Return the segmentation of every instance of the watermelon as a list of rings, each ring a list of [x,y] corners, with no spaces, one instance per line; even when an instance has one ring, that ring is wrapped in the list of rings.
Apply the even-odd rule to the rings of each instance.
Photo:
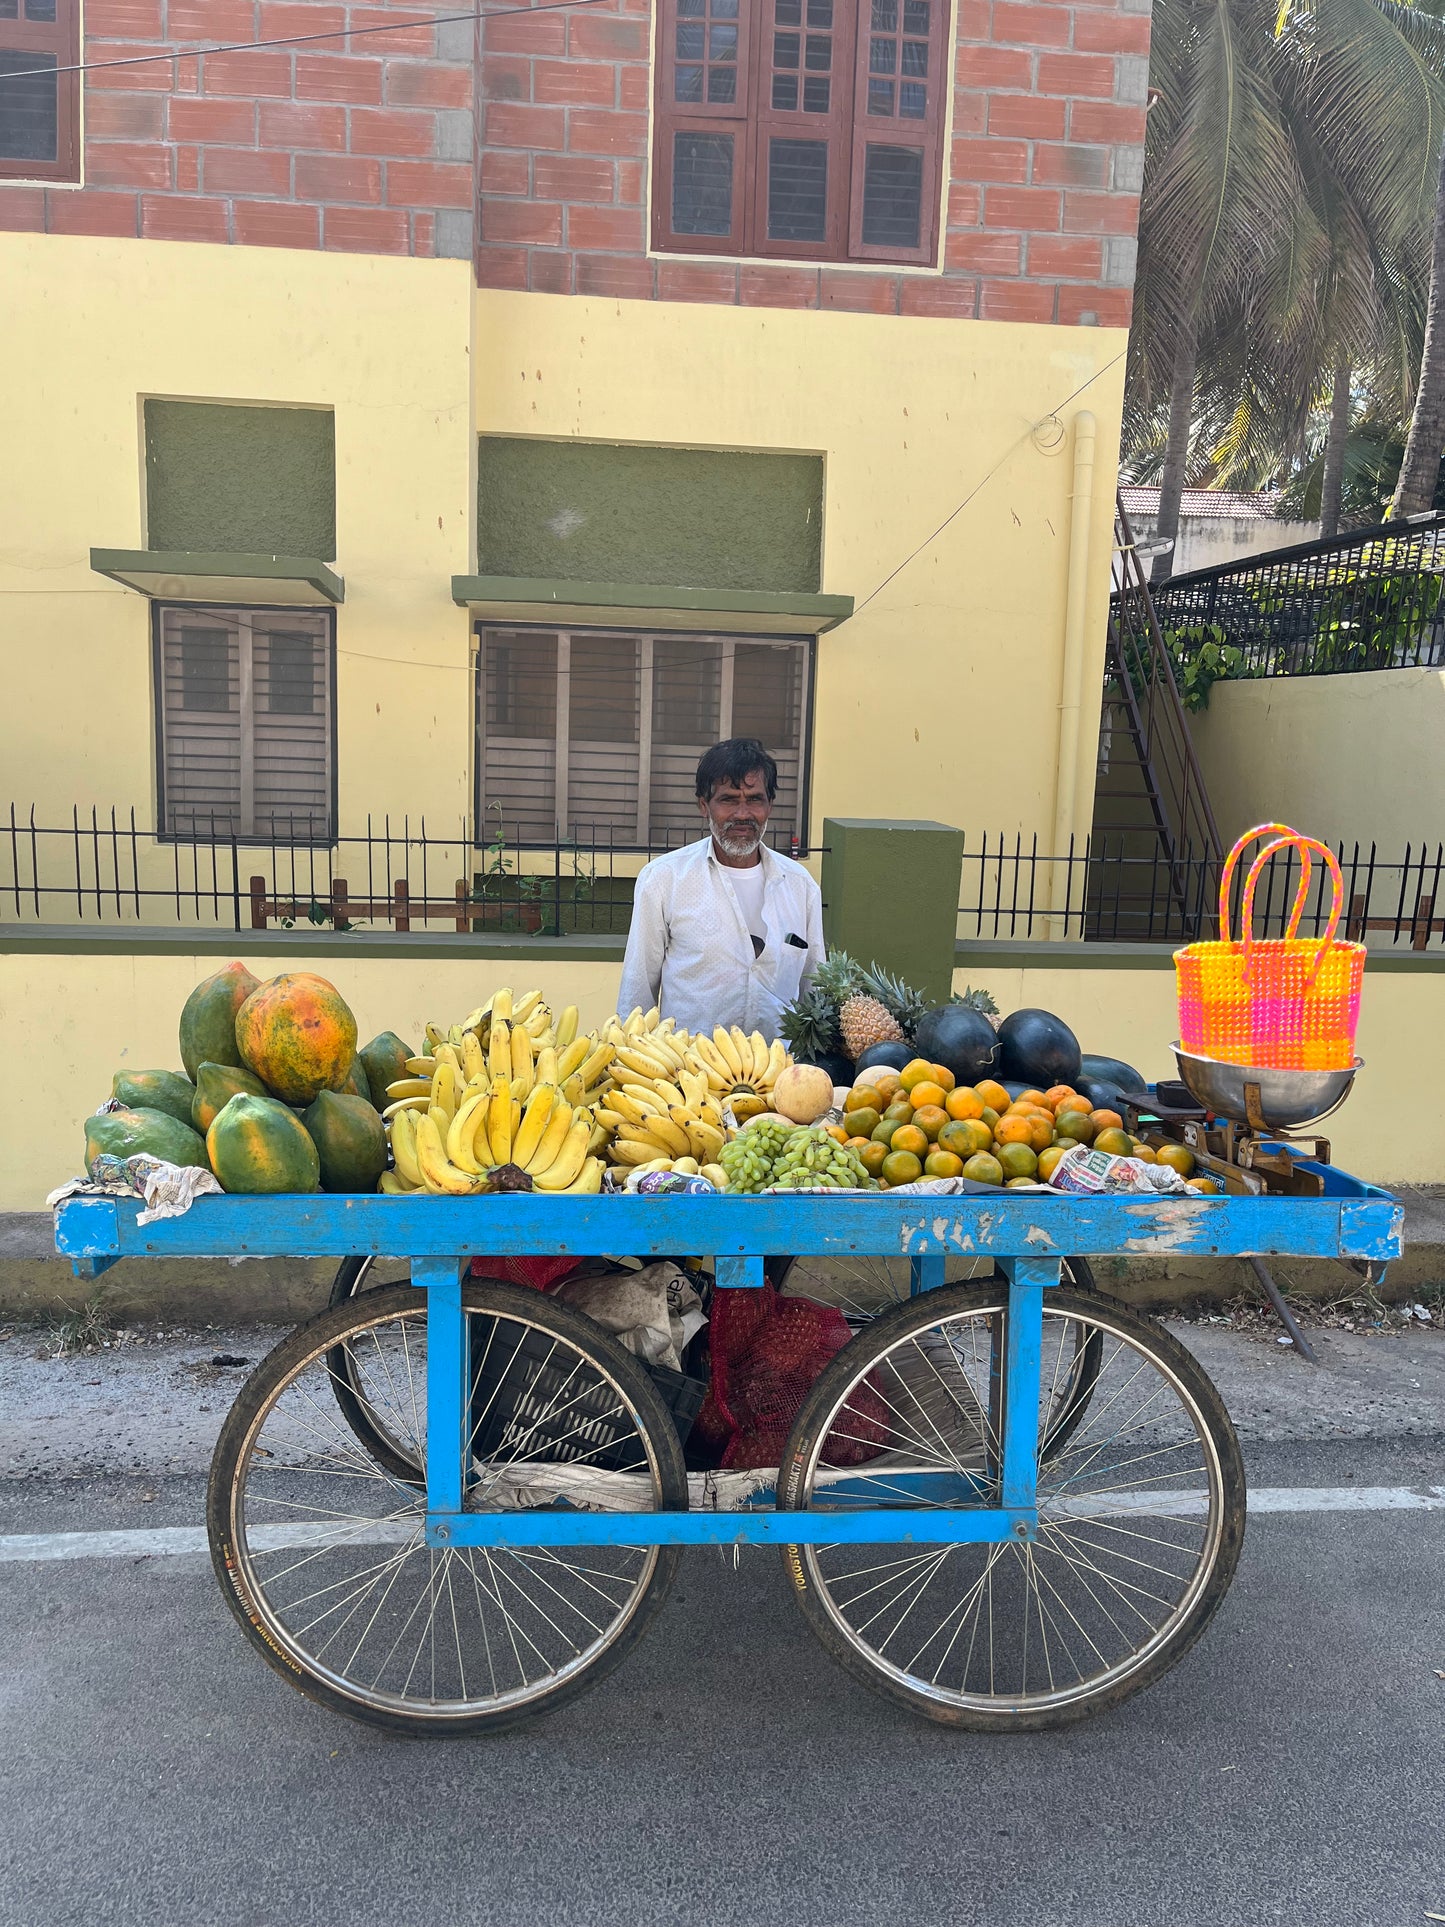
[[[1146,1081],[1136,1069],[1124,1061],[1108,1056],[1085,1052],[1082,1058],[1082,1075],[1084,1079],[1104,1081],[1123,1091],[1143,1091],[1146,1087]]]
[[[1000,1053],[999,1037],[987,1016],[963,1003],[951,1003],[928,1010],[918,1022],[914,1055],[948,1068],[960,1085],[972,1086],[994,1075]]]
[[[882,1065],[901,1071],[919,1054],[913,1046],[903,1041],[883,1041],[866,1047],[860,1054],[853,1065],[854,1074],[875,1066]]]
[[[1011,1078],[1045,1091],[1056,1085],[1074,1085],[1082,1073],[1082,1055],[1074,1032],[1057,1016],[1044,1010],[1028,1008],[1011,1013],[1000,1025],[998,1035],[1001,1047],[1000,1074],[1006,1084]]]

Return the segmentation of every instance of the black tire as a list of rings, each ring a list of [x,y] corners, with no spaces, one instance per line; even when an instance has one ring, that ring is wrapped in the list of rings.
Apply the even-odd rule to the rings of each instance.
[[[936,1547],[917,1529],[906,1547],[787,1546],[783,1560],[805,1619],[828,1652],[855,1677],[891,1701],[945,1725],[986,1732],[1043,1731],[1109,1709],[1168,1671],[1199,1638],[1223,1599],[1237,1567],[1245,1526],[1245,1475],[1237,1439],[1220,1397],[1193,1357],[1163,1328],[1105,1297],[1059,1290],[1044,1296],[1046,1377],[1053,1336],[1049,1320],[1080,1323],[1099,1340],[1088,1393],[1107,1380],[1097,1419],[1102,1447],[1088,1430],[1090,1411],[1071,1408],[1065,1380],[1068,1439],[1045,1422],[1039,1480],[1040,1537],[1036,1547]],[[959,1346],[987,1320],[990,1342],[975,1352],[980,1386],[989,1379],[991,1350],[1006,1319],[1005,1292],[952,1287],[920,1296],[879,1317],[837,1355],[811,1389],[789,1439],[778,1481],[778,1511],[821,1509],[814,1497],[825,1442],[838,1426],[857,1422],[866,1381],[887,1412],[898,1408],[879,1372],[898,1372],[897,1360],[943,1324],[961,1385],[966,1381]],[[1134,1440],[1114,1449],[1142,1453],[1139,1461],[1122,1460],[1118,1487],[1098,1486],[1108,1471],[1109,1427],[1123,1439],[1130,1431],[1115,1380],[1130,1385],[1152,1366],[1156,1377]],[[985,1390],[970,1409],[982,1503],[997,1505],[996,1456],[985,1445],[993,1420]],[[1100,1657],[1095,1676],[1060,1683],[1049,1650],[1049,1626],[1068,1653],[1071,1624]],[[871,1497],[867,1462],[845,1476],[834,1504],[890,1504],[888,1470],[880,1465]],[[995,1578],[1023,1607],[1011,1621],[1004,1606],[997,1613],[1000,1670],[1020,1669],[1020,1686],[999,1691],[995,1679]],[[885,1650],[896,1635],[901,1655],[930,1623],[938,1601],[956,1600],[909,1662],[901,1664]],[[1137,1583],[1148,1566],[1150,1587],[1180,1595],[1149,1631],[1149,1593]],[[986,1692],[976,1685],[975,1648],[987,1595],[986,1627]],[[1057,1355],[1077,1366],[1090,1350],[1057,1327]],[[1146,1457],[1162,1495],[1137,1492],[1139,1476],[1123,1476]],[[1117,1658],[1095,1643],[1106,1620],[1117,1636]],[[943,1654],[930,1680],[918,1664],[930,1647]],[[1066,1588],[1079,1585],[1091,1603],[1071,1613]],[[941,1432],[938,1466],[963,1466],[962,1453],[945,1451]],[[1172,1389],[1186,1424],[1159,1401],[1160,1388]],[[946,1650],[934,1646],[951,1615],[959,1616]],[[1030,1675],[1030,1600],[1039,1620]],[[1160,1551],[1144,1556],[1157,1511]],[[890,1566],[899,1574],[892,1599],[879,1600],[887,1585]],[[1047,1691],[1030,1688],[1042,1663],[1047,1669]],[[957,1687],[939,1680],[946,1665],[960,1672]],[[1197,1440],[1198,1472],[1187,1464],[1191,1440]],[[873,1561],[851,1576],[845,1569],[853,1558]],[[962,1654],[963,1628],[971,1615],[975,1628]],[[947,1411],[966,1416],[956,1391]],[[901,1600],[896,1624],[879,1624]],[[1152,1428],[1164,1442],[1145,1448]]]
[[[598,1634],[533,1685],[519,1656],[520,1685],[500,1688],[483,1613],[496,1607],[516,1653],[523,1604],[533,1634],[541,1625],[528,1595],[542,1560],[526,1551],[489,1550],[481,1579],[466,1547],[428,1553],[419,1541],[425,1498],[414,1476],[400,1475],[357,1456],[322,1396],[337,1350],[359,1358],[368,1342],[408,1368],[424,1346],[425,1296],[409,1285],[372,1290],[322,1313],[281,1341],[251,1374],[219,1435],[208,1486],[207,1523],[214,1570],[228,1604],[249,1641],[276,1672],[316,1703],[377,1728],[409,1735],[458,1736],[497,1731],[562,1705],[610,1673],[639,1639],[667,1597],[680,1562],[681,1548],[585,1548],[587,1578],[571,1572],[565,1547],[544,1553],[547,1623],[565,1640],[563,1578],[578,1577],[588,1611],[566,1607]],[[638,1466],[656,1511],[687,1509],[686,1473],[673,1421],[642,1365],[589,1320],[538,1292],[473,1280],[463,1285],[463,1307],[474,1325],[519,1332],[510,1370],[529,1331],[566,1370],[554,1410],[564,1416],[581,1408],[591,1372],[625,1422]],[[411,1592],[397,1582],[415,1559],[408,1583],[424,1591],[397,1635],[397,1646],[423,1604],[432,1610],[431,1692],[425,1696],[381,1687],[382,1670],[368,1687],[359,1655],[384,1607],[390,1610],[375,1638],[384,1641]],[[454,1632],[461,1692],[437,1697],[437,1623],[444,1581],[454,1630],[459,1599],[466,1622],[472,1588],[492,1691],[477,1693],[468,1682],[461,1629]],[[322,1656],[370,1602],[387,1568],[394,1568],[350,1659],[355,1678]],[[342,1610],[370,1571],[378,1574],[316,1652],[311,1627],[289,1624],[329,1594],[341,1594],[314,1624]],[[534,1471],[564,1460],[585,1467],[589,1451],[523,1451],[513,1443],[510,1464],[524,1458]],[[348,1481],[328,1538],[325,1507],[286,1494],[315,1495],[328,1478]],[[294,1583],[314,1590],[283,1604],[281,1582],[308,1564],[315,1568]],[[324,1586],[332,1566],[358,1554],[371,1563]],[[494,1481],[507,1475],[509,1457],[494,1446],[484,1468]],[[288,1432],[281,1405],[291,1394],[301,1423]],[[523,1448],[536,1434],[535,1405],[524,1416]],[[378,1562],[372,1548],[379,1543],[401,1547]],[[606,1604],[617,1608],[608,1625],[596,1626]],[[413,1384],[411,1408],[425,1431]],[[542,1650],[523,1629],[523,1638],[542,1659]],[[316,1548],[297,1560],[296,1547]]]

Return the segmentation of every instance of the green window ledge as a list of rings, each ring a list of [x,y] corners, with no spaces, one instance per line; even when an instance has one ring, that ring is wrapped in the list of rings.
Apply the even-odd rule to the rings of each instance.
[[[334,605],[344,601],[344,579],[319,558],[246,552],[198,552],[91,548],[91,569],[122,585],[158,600],[224,604]]]
[[[492,620],[707,632],[721,630],[737,633],[771,635],[819,635],[851,617],[855,603],[850,596],[693,588],[541,578],[461,575],[452,577],[452,601]]]

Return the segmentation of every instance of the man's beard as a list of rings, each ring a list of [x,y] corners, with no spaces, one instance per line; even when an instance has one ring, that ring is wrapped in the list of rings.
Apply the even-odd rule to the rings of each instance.
[[[756,824],[730,826],[726,829],[715,826],[713,833],[719,845],[728,856],[745,857],[754,854],[762,844],[763,832]]]

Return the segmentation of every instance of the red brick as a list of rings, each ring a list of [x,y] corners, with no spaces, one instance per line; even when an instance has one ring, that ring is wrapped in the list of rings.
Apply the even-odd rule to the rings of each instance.
[[[648,115],[644,112],[604,111],[575,109],[568,114],[567,149],[571,153],[641,156],[647,151]]]
[[[568,60],[558,62],[538,61],[533,64],[533,98],[540,103],[612,109],[616,98],[616,69],[609,64]]]
[[[259,139],[262,146],[338,152],[345,150],[347,139],[346,110],[336,106],[262,103],[259,108]]]
[[[233,208],[237,242],[242,244],[307,249],[317,249],[320,244],[320,209],[297,203],[236,201]]]
[[[531,160],[523,153],[496,153],[484,151],[480,158],[480,183],[483,194],[526,195],[531,189]],[[543,190],[539,184],[537,191],[539,196],[558,195],[555,187]]]
[[[1014,94],[991,97],[988,104],[988,126],[990,134],[1030,139],[1063,139],[1067,105],[1064,101]]]
[[[528,259],[529,272],[528,285],[530,290],[538,293],[567,294],[572,293],[572,255],[563,249],[538,249],[531,250]]]
[[[479,287],[524,290],[528,287],[528,255],[526,249],[483,246],[478,249],[476,271]]]
[[[86,38],[85,58],[96,65],[85,77],[87,94],[94,89],[147,91],[169,94],[172,90],[172,63],[150,59],[157,52],[154,44],[142,42],[107,42]],[[144,56],[148,64],[128,66],[108,66],[104,64]]]
[[[207,148],[204,153],[204,176],[206,192],[217,194],[287,195],[290,189],[291,156],[285,152],[250,149]]]
[[[355,108],[350,115],[350,148],[353,153],[418,157],[430,157],[435,151],[435,122],[430,114],[407,110]]]
[[[949,184],[947,206],[947,227],[952,228],[979,226],[982,216],[982,191],[978,186],[954,181]]]
[[[408,216],[401,210],[354,207],[327,207],[324,211],[324,246],[327,250],[383,254],[406,254],[409,249]]]
[[[314,4],[312,0],[261,0],[258,38],[267,39],[338,32],[347,25],[345,7]],[[200,4],[207,6],[211,0],[200,0]],[[338,40],[338,51],[346,44]]]
[[[981,135],[987,131],[987,110],[988,98],[984,93],[967,88],[961,79],[954,95],[954,108],[953,131],[955,136],[968,135]]]
[[[1026,142],[968,138],[954,140],[952,151],[952,176],[957,180],[1000,182],[1024,184],[1028,177],[1028,148]]]
[[[1110,11],[1095,11],[1081,8],[1075,15],[1073,50],[1115,54],[1148,54],[1150,47],[1150,19],[1148,15],[1131,15]]]
[[[641,204],[644,197],[646,182],[645,162],[633,159],[619,159],[617,163],[618,201],[622,204]]]
[[[643,19],[623,19],[600,12],[572,14],[569,20],[567,50],[570,58],[609,61],[635,60],[645,61],[649,51],[647,24]]]
[[[17,232],[45,232],[45,191],[37,187],[11,187],[0,185],[0,231]]]
[[[238,52],[208,55],[204,60],[204,81],[207,94],[251,98],[267,96],[285,98],[292,95],[292,55],[284,52]]]
[[[165,147],[123,143],[87,143],[87,179],[91,185],[139,188],[168,188],[172,185],[171,151]]]
[[[973,319],[977,314],[978,292],[977,282],[968,277],[902,277],[901,313],[926,316]]]
[[[196,146],[182,145],[174,149],[175,158],[173,187],[180,193],[196,193],[200,185],[200,151]]]
[[[622,110],[647,113],[651,108],[653,92],[652,75],[644,63],[631,63],[618,66],[617,104]]]
[[[898,302],[897,280],[889,275],[852,273],[825,268],[820,275],[821,294],[820,303],[821,308],[881,314],[896,313]]]
[[[1064,197],[1064,228],[1073,232],[1134,235],[1138,221],[1138,200],[1136,195],[1077,192],[1067,192]]]
[[[1033,83],[1032,71],[1033,57],[1028,51],[997,48],[990,46],[963,46],[958,50],[957,77],[959,84],[968,88],[1030,90]]]
[[[817,308],[819,301],[819,270],[743,264],[739,271],[739,300],[741,305],[799,309]]]
[[[508,14],[487,15],[482,25],[485,53],[514,53],[532,56],[559,56],[566,50],[566,15],[559,10],[533,13],[522,10]]]
[[[179,44],[190,43],[210,44],[252,41],[260,37],[256,30],[256,9],[250,0],[168,0],[167,27],[169,40]]]
[[[193,195],[165,197],[143,195],[141,201],[141,235],[147,238],[225,243],[228,239],[227,206],[224,201],[201,198]]]
[[[1061,324],[1077,325],[1082,314],[1091,313],[1096,318],[1092,325],[1127,328],[1131,317],[1132,291],[1128,289],[1060,287],[1058,291],[1058,320]]]
[[[1019,4],[1014,0],[995,0],[992,15],[992,37],[994,44],[1012,45],[1023,44],[1056,49],[1068,49],[1071,45],[1073,15],[1071,7],[1034,4]]]
[[[1041,143],[1034,147],[1032,177],[1034,184],[1070,187],[1106,187],[1109,179],[1110,151],[1107,147]]]
[[[360,203],[375,204],[381,202],[382,174],[380,161],[356,156],[325,156],[303,153],[296,158],[295,194],[297,199],[325,202]]]
[[[1103,244],[1099,239],[1076,236],[1034,235],[1028,241],[1026,275],[1038,279],[1098,280],[1103,273]]]
[[[138,202],[135,194],[94,192],[70,193],[52,191],[49,199],[48,226],[51,233],[132,238],[138,233]]]
[[[485,147],[562,151],[566,136],[566,117],[561,109],[495,102],[486,107],[484,141]]]
[[[1093,54],[1044,53],[1039,56],[1037,89],[1042,94],[1110,99],[1114,93],[1115,71],[1113,59]]]
[[[104,139],[160,140],[163,136],[165,103],[161,95],[145,93],[99,92],[90,96],[86,101],[85,130],[88,138]]]
[[[990,0],[960,0],[955,10],[958,22],[958,38],[961,43],[970,41],[984,43],[990,42],[992,33]]]
[[[296,55],[296,96],[301,99],[327,100],[358,104],[379,104],[382,96],[382,64],[379,59],[351,57],[322,52],[299,51]]]
[[[1059,228],[1061,216],[1061,196],[1053,189],[990,186],[985,195],[985,223],[989,228],[1039,230],[1055,230]]]
[[[163,33],[161,0],[88,0],[85,12],[85,28],[88,36],[160,39]]]
[[[614,163],[607,160],[565,155],[538,154],[534,164],[535,191],[539,197],[568,202],[611,203],[614,197]]]
[[[435,252],[435,215],[430,213],[414,213],[412,218],[413,222],[413,254],[423,257],[432,257]]]
[[[945,248],[945,265],[950,270],[971,270],[989,274],[1016,274],[1020,272],[1022,252],[1021,237],[1014,235],[961,233],[948,235]]]
[[[567,219],[567,245],[579,250],[641,253],[644,248],[644,229],[643,214],[641,208],[595,207],[577,205],[569,209]]]
[[[385,99],[389,105],[443,108],[465,108],[472,104],[472,72],[470,67],[416,61],[386,60],[385,65]]]
[[[562,241],[562,209],[560,205],[536,200],[492,200],[484,198],[481,203],[481,236],[488,242],[560,247]]]
[[[1070,105],[1070,135],[1075,141],[1088,142],[1142,144],[1145,138],[1146,111],[1144,107],[1107,102],[1075,100]]]
[[[388,55],[408,55],[431,59],[436,53],[436,28],[424,16],[433,9],[418,8],[407,11],[351,6],[349,25],[356,28],[389,27],[384,35],[367,36]],[[456,12],[464,10],[450,5],[434,10],[441,12]],[[366,40],[355,43],[357,52],[366,51]]]
[[[180,95],[198,95],[201,91],[201,56],[180,56],[173,62],[173,93]]]
[[[474,187],[471,164],[396,160],[387,164],[387,199],[390,204],[435,208],[469,208],[472,203]]]
[[[702,302],[725,305],[736,304],[738,296],[738,269],[732,264],[714,266],[681,261],[661,260],[657,267],[657,298],[663,300]]]
[[[981,288],[979,313],[982,319],[1049,323],[1054,317],[1055,290],[1049,286],[1021,281],[997,281],[985,280]]]
[[[487,101],[496,100],[528,102],[532,99],[532,84],[533,62],[517,57],[489,57],[482,62],[481,75],[482,98]]]
[[[254,103],[244,100],[223,100],[172,95],[168,103],[167,125],[170,139],[233,144],[255,142],[257,111]],[[261,109],[263,114],[292,111],[268,107]]]
[[[575,259],[575,285],[577,294],[617,298],[651,299],[653,295],[653,273],[650,261],[623,256],[580,254]]]

